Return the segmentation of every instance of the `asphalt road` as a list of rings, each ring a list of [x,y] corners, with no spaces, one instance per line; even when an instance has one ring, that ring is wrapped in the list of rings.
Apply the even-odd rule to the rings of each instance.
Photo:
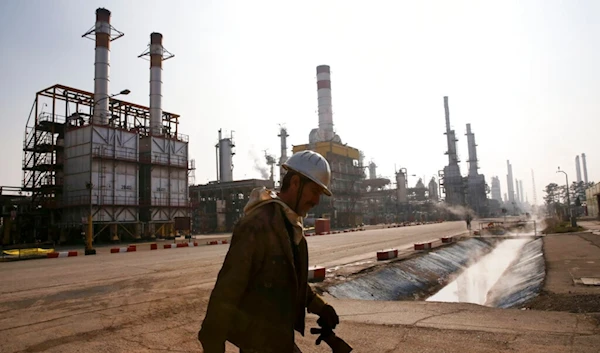
[[[203,318],[208,298],[228,245],[214,245],[189,248],[146,250],[140,245],[137,252],[113,254],[103,253],[93,256],[0,263],[0,352],[202,352],[195,336]],[[354,346],[356,352],[495,352],[522,346],[526,336],[535,332],[534,344],[521,352],[547,352],[549,346],[553,352],[596,352],[600,342],[595,325],[584,317],[576,314],[509,311],[461,304],[365,302],[330,300],[337,307],[343,321],[337,333]],[[401,228],[381,229],[308,238],[311,265],[339,266],[357,262],[373,261],[377,250],[394,247],[401,248],[411,247],[413,243],[463,233],[464,221]],[[314,337],[297,337],[303,352],[328,352],[327,347],[313,345]],[[314,325],[315,316],[308,317],[309,326]],[[236,348],[228,347],[228,352],[237,352]]]

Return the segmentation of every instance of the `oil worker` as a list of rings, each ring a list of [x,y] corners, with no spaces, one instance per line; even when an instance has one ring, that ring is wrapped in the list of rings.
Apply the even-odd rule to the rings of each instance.
[[[306,310],[317,315],[322,326],[332,329],[340,322],[335,309],[314,292],[308,284],[308,255],[307,242],[303,234],[302,217],[319,203],[322,194],[332,196],[329,188],[331,176],[330,166],[324,157],[314,151],[304,151],[293,154],[282,166],[286,171],[279,193],[263,188],[254,189],[244,210],[244,216],[234,228],[231,243],[210,298],[205,318],[197,335],[206,353],[224,353],[226,340],[240,348],[240,353],[285,353],[300,352],[294,341],[294,330],[304,335]]]

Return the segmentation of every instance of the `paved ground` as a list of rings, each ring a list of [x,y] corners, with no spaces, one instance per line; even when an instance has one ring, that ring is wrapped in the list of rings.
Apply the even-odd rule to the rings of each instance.
[[[592,315],[600,320],[600,286],[587,286],[580,283],[581,278],[597,278],[600,282],[600,222],[594,221],[584,221],[578,223],[583,227],[594,232],[589,232],[569,234],[557,234],[545,236],[544,249],[548,272],[543,290],[539,297],[529,304],[530,308],[543,310],[566,311],[576,313],[597,313]]]
[[[0,263],[0,352],[6,352],[202,352],[196,337],[216,275],[228,245],[209,246],[116,254],[100,253],[95,256]],[[361,352],[598,352],[600,337],[596,321],[584,314],[496,309],[463,304],[410,302],[359,302],[329,298],[343,319],[337,333]],[[463,233],[464,221],[402,228],[381,229],[308,238],[311,265],[341,266],[356,261],[372,261],[376,250],[392,247],[406,247],[415,242]],[[304,352],[329,352],[325,346],[314,346],[314,337],[299,337],[298,342]],[[315,325],[315,316],[308,317],[309,327]],[[229,346],[227,352],[238,352]]]

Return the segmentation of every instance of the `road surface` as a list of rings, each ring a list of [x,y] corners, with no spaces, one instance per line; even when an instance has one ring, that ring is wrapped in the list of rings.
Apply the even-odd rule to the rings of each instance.
[[[137,252],[53,259],[0,263],[0,352],[202,352],[196,336],[204,315],[209,295],[229,245],[212,245],[190,248],[147,250],[139,247]],[[524,352],[547,352],[541,348],[555,347],[553,352],[561,352],[562,347],[584,347],[573,351],[587,352],[586,348],[600,345],[594,324],[576,314],[510,311],[469,305],[414,302],[357,302],[331,299],[343,320],[337,333],[354,346],[356,352],[495,352],[502,347]],[[401,228],[381,229],[308,238],[311,265],[339,266],[358,261],[372,261],[376,250],[393,247],[410,247],[413,243],[463,233],[465,226],[463,221]],[[314,346],[314,337],[301,337],[296,339],[304,352],[329,352],[325,346]],[[540,350],[521,350],[524,343],[532,343]],[[315,317],[311,315],[307,319],[309,326],[315,325]],[[227,352],[238,352],[234,347],[228,346]]]

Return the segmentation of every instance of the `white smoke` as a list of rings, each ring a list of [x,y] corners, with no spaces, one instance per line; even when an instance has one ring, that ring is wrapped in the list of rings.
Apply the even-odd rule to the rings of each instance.
[[[259,156],[254,150],[250,150],[248,154],[251,159],[252,159],[254,163],[253,166],[254,170],[258,171],[261,175],[262,179],[266,179],[265,180],[269,179],[270,175],[269,174],[269,170],[264,159],[259,157]]]
[[[475,215],[475,212],[471,209],[470,208],[458,205],[449,205],[444,202],[440,202],[435,204],[435,207],[443,211],[445,211],[465,219],[467,215],[470,215],[473,219]]]
[[[488,300],[488,294],[500,279],[506,270],[513,262],[519,254],[522,247],[530,239],[510,239],[500,243],[488,254],[483,257],[473,265],[469,267],[454,280],[436,294],[427,299],[427,301],[450,302],[463,302],[485,305]]]

